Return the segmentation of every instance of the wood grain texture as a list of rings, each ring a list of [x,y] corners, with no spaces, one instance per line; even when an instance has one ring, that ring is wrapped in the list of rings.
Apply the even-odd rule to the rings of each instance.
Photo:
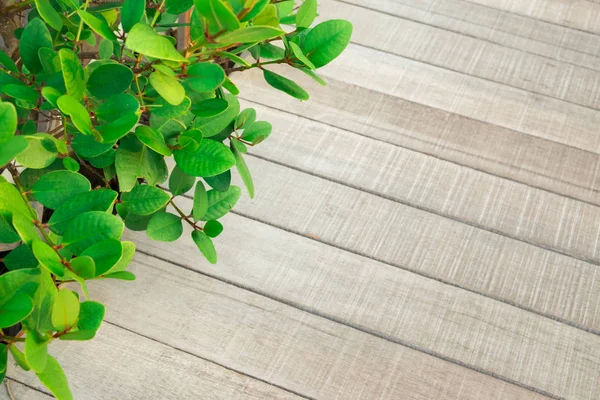
[[[524,51],[511,48],[432,26],[415,22],[333,0],[320,1],[320,11],[326,16],[331,15],[352,21],[354,28],[352,42],[437,66],[535,93],[595,108],[600,108],[600,75],[597,71],[554,60]]]
[[[232,399],[257,400],[269,399],[286,400],[301,400],[301,397],[268,384],[230,370],[168,346],[111,325],[105,322],[94,340],[86,342],[53,341],[50,351],[61,363],[66,373],[75,399],[81,400],[128,399],[191,399],[215,399],[228,400]],[[45,390],[33,373],[26,373],[12,364],[8,374],[33,387]],[[37,396],[35,392],[22,397],[15,397],[15,400],[46,398]],[[173,332],[179,328],[164,323],[162,327],[163,332]],[[128,287],[122,286],[123,291],[128,294]],[[119,305],[131,303],[130,297],[126,302]],[[155,290],[146,286],[146,290]],[[115,292],[110,297],[117,297]]]
[[[13,380],[8,379],[0,385],[0,400],[51,400],[54,397],[36,390],[30,388],[25,385]],[[10,392],[14,398],[12,399],[10,396],[8,391],[7,386],[10,388]]]
[[[597,70],[600,69],[600,52],[597,35],[561,26],[461,0],[422,0],[418,1],[406,0],[342,0],[344,2],[392,14],[402,18],[408,19],[488,41],[504,46],[521,50],[553,59]]]
[[[600,5],[597,1],[583,0],[535,0],[531,1],[511,0],[469,0],[470,3],[478,4],[541,20],[556,24],[562,26],[566,26],[585,31],[591,32],[596,34],[600,33]]]
[[[191,240],[183,240],[168,246],[145,239],[142,234],[134,235],[140,250],[168,260],[176,258],[187,267],[213,276],[340,322],[354,326],[392,341],[408,345],[535,388],[559,397],[578,399],[592,398],[600,383],[600,337],[509,305],[347,252],[246,219],[230,216],[224,221],[228,229],[218,241],[220,259],[218,267],[209,265],[193,253],[194,246]],[[140,300],[140,309],[123,310],[117,322],[133,329],[142,329],[141,322],[125,322],[131,317],[126,315],[141,313],[140,318],[146,321],[143,306],[154,314],[165,301],[169,310],[188,306],[186,314],[208,319],[234,319],[235,333],[252,344],[256,339],[245,331],[244,324],[257,320],[253,312],[238,304],[239,314],[232,316],[227,310],[215,311],[224,317],[217,317],[203,307],[225,307],[204,299],[199,292],[203,287],[196,287],[193,298],[203,305],[201,310],[189,309],[191,300],[179,290],[161,287],[156,279],[148,283],[138,282],[134,296]],[[320,385],[292,388],[298,392],[319,398],[324,394],[307,391]],[[193,323],[189,330],[200,336],[202,330],[209,334],[212,328],[199,329],[207,323]],[[283,370],[274,362],[253,360],[251,364],[265,365],[275,370]],[[244,371],[238,360],[231,358],[218,361]],[[121,304],[112,294],[99,296],[116,305]],[[278,358],[286,358],[286,350],[279,348]],[[417,249],[412,254],[416,257],[428,258]],[[304,364],[304,370],[314,370],[316,366]],[[146,296],[158,297],[150,303],[146,303]],[[362,227],[366,235],[375,227]],[[353,372],[347,371],[348,379],[354,381]],[[320,370],[325,373],[332,368],[321,366]],[[157,288],[151,295],[145,287]],[[271,186],[272,191],[279,191],[279,186]],[[369,386],[377,384],[370,381],[362,384]],[[181,202],[186,210],[191,204]],[[247,373],[262,377],[257,371]],[[368,398],[378,398],[375,391]],[[329,377],[333,383],[340,377]],[[239,246],[240,238],[243,238],[244,246]],[[207,291],[221,293],[211,287]],[[143,263],[155,265],[154,260]]]
[[[332,399],[541,399],[545,397],[494,378],[359,331],[208,277],[138,254],[131,270],[139,277],[134,285],[123,282],[112,283],[100,282],[91,289],[96,297],[108,303],[107,319],[130,329],[143,331],[148,336],[194,354],[212,359],[237,370],[293,390],[311,398]],[[251,264],[236,262],[237,267],[250,269]],[[233,265],[221,264],[215,270],[228,269]],[[126,308],[121,305],[132,298],[137,299]],[[208,264],[196,257],[196,263]]]

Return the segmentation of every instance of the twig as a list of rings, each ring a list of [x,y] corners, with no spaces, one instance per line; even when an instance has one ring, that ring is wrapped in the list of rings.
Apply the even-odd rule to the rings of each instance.
[[[15,400],[15,398],[10,387],[9,382],[11,382],[7,379],[5,379],[5,385],[7,393],[11,400]]]

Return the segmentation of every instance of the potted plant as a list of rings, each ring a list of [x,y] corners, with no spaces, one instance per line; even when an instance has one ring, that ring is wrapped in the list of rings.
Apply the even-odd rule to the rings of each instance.
[[[252,179],[243,157],[248,147],[257,145],[271,134],[271,124],[257,120],[255,109],[240,110],[235,84],[228,73],[259,67],[269,85],[303,101],[309,96],[297,83],[269,69],[270,64],[286,64],[325,84],[314,71],[330,62],[344,50],[350,40],[352,25],[343,20],[324,21],[311,28],[317,14],[316,0],[294,4],[294,0],[127,0],[113,3],[73,0],[28,0],[3,3],[0,31],[7,50],[0,53],[0,173],[0,244],[0,382],[5,378],[9,352],[20,367],[33,371],[58,399],[72,399],[64,372],[47,350],[53,340],[92,340],[103,319],[105,306],[88,298],[87,281],[99,279],[135,279],[126,269],[135,251],[135,243],[120,240],[124,229],[144,230],[151,239],[174,242],[182,235],[184,222],[193,228],[191,238],[208,261],[214,264],[218,259],[212,240],[224,229],[218,220],[236,204],[243,190],[230,184],[232,168],[238,172],[250,197],[254,194]],[[193,194],[193,210],[184,210],[177,205],[177,195]],[[175,167],[169,170],[165,159],[173,158]],[[80,286],[75,292],[66,282]]]

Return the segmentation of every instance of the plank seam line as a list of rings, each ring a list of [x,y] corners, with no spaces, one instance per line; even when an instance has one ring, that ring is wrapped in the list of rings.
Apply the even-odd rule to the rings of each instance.
[[[385,200],[411,208],[417,209],[424,212],[462,224],[472,227],[476,229],[494,234],[554,253],[583,262],[598,266],[600,266],[600,262],[580,255],[568,252],[536,242],[519,238],[493,228],[490,228],[483,225],[479,225],[438,211],[399,199],[395,199],[387,195],[381,194],[369,189],[365,189],[339,180],[316,173],[307,171],[297,167],[287,165],[278,161],[270,160],[262,156],[249,153],[247,155],[264,161],[273,164],[296,171],[302,174],[309,175],[319,179],[345,187],[380,198]]]
[[[588,31],[581,28],[573,27],[546,20],[544,20],[515,12],[504,10],[497,8],[484,4],[476,3],[472,1],[468,0],[462,0],[465,2],[474,5],[486,8],[505,13],[518,16],[536,21],[541,21],[553,25],[568,29],[572,29],[572,30],[581,32],[595,36],[600,36],[600,34],[592,31]]]
[[[374,137],[329,123],[322,121],[301,114],[281,109],[255,100],[251,100],[240,96],[238,97],[245,101],[278,111],[282,113],[293,115],[300,118],[333,128],[374,141],[382,143],[427,156],[435,159],[479,172],[483,174],[519,184],[535,189],[583,203],[596,207],[600,207],[600,205],[586,200],[538,186],[532,185],[528,183],[492,173],[485,170],[451,160],[445,159],[437,155]],[[518,168],[521,170],[533,174],[558,182],[576,187],[594,193],[600,193],[599,189],[590,188],[542,173],[524,168]],[[498,126],[499,128],[506,129],[532,137],[538,140],[547,142],[574,149],[591,155],[598,158],[600,155],[592,152],[556,142],[504,127]],[[514,167],[514,165],[497,161],[474,154],[463,151],[459,149],[451,148],[449,149],[463,155],[473,156],[485,159],[506,167]],[[376,128],[387,132],[396,133],[394,131],[384,128]],[[450,113],[457,116],[477,121],[473,119],[456,114]],[[423,142],[429,144],[434,144],[431,142]],[[430,107],[424,104],[423,107]],[[498,125],[491,124],[493,127]],[[444,110],[439,111],[446,112]],[[403,100],[409,102],[411,101]]]
[[[289,233],[335,248],[339,250],[365,258],[393,268],[395,268],[418,275],[425,278],[487,298],[551,320],[594,335],[600,336],[600,330],[593,329],[572,321],[522,305],[518,303],[501,297],[488,294],[445,280],[418,270],[397,264],[392,263],[368,254],[347,248],[328,241],[319,240],[290,229],[280,225],[264,221],[242,213],[238,211],[230,211],[235,215],[282,230]]]
[[[25,386],[30,389],[43,394],[49,397],[50,398],[54,399],[54,397],[50,393],[43,390],[35,387],[27,383],[21,381],[17,379],[10,376],[6,376],[6,380],[7,379]],[[5,385],[5,390],[7,390],[6,386]]]
[[[279,298],[236,282],[194,269],[183,264],[149,253],[144,250],[137,250],[146,255],[160,260],[186,270],[224,283],[286,305],[298,310],[363,333],[428,355],[442,360],[474,371],[525,389],[551,398],[555,400],[565,400],[562,397],[504,376],[444,355],[428,349],[391,336],[382,334],[375,330],[320,312],[314,308],[306,307],[283,298]]]
[[[436,64],[390,51],[376,48],[368,45],[364,45],[351,40],[350,43],[360,47],[366,48],[374,51],[402,58],[426,65],[455,73],[459,75],[479,79],[491,83],[530,93],[530,94],[551,99],[587,109],[594,111],[600,111],[600,106],[595,107],[581,103],[574,102],[574,101],[527,89],[503,82],[480,76],[475,75],[445,66]],[[597,74],[599,71],[593,71]]]
[[[107,320],[103,321],[118,328],[142,337],[170,348],[210,363],[234,373],[239,374],[274,387],[276,387],[284,391],[308,400],[318,400],[316,399],[299,393],[295,391],[244,372],[235,369],[215,361],[199,355],[157,339]],[[151,257],[163,260],[170,264],[175,265],[172,262],[150,255]],[[145,254],[147,253],[141,252]]]
[[[390,12],[359,4],[355,4],[345,0],[331,0],[329,1],[337,2],[378,13],[399,19],[409,21],[421,25],[427,26],[444,31],[471,38],[483,42],[492,44],[503,48],[512,49],[525,54],[529,54],[549,60],[588,70],[596,74],[600,71],[583,65],[576,64],[572,62],[550,57],[543,54],[536,53],[490,40],[485,38],[439,26],[426,22],[400,15]],[[439,15],[463,23],[469,23],[479,27],[485,28],[486,26],[467,21],[460,20],[448,15],[439,12],[427,11],[416,9],[431,14]],[[593,54],[569,48],[559,47],[560,49],[572,51],[576,53],[598,58],[600,56]],[[529,40],[533,40],[525,36],[519,35],[504,31],[499,32],[513,35],[519,38]],[[553,45],[553,43],[540,41],[542,44]],[[403,4],[401,4],[407,7],[414,8]],[[538,22],[546,22],[540,20]]]

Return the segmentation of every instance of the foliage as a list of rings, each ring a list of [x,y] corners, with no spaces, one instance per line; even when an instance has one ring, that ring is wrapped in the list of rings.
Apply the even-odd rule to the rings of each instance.
[[[242,195],[242,189],[231,184],[231,169],[236,169],[251,199],[254,195],[253,180],[244,158],[249,146],[258,145],[271,134],[271,124],[257,119],[255,109],[240,110],[237,87],[230,77],[233,72],[259,68],[269,85],[303,101],[309,98],[308,93],[294,81],[267,68],[276,63],[300,70],[322,84],[314,71],[335,59],[349,43],[352,27],[346,20],[324,21],[311,28],[317,16],[317,0],[304,0],[300,5],[291,0],[130,0],[112,3],[75,0],[25,0],[8,5],[1,13],[11,16],[28,14],[25,26],[14,31],[19,47],[13,52],[0,52],[0,172],[7,171],[0,179],[0,243],[15,245],[4,257],[0,273],[0,381],[5,377],[8,353],[26,370],[32,370],[58,399],[72,399],[65,376],[58,362],[48,354],[48,345],[55,340],[88,340],[93,338],[104,317],[104,305],[89,299],[87,281],[103,279],[135,279],[126,269],[135,251],[135,244],[121,240],[125,228],[145,231],[151,239],[168,242],[181,238],[184,223],[191,225],[191,239],[210,263],[217,263],[217,254],[212,240],[224,229],[218,220],[231,210]],[[178,195],[193,197],[193,209],[184,211],[176,203]],[[35,210],[36,201],[44,205],[44,214]],[[182,29],[189,31],[189,41],[180,33]]]

